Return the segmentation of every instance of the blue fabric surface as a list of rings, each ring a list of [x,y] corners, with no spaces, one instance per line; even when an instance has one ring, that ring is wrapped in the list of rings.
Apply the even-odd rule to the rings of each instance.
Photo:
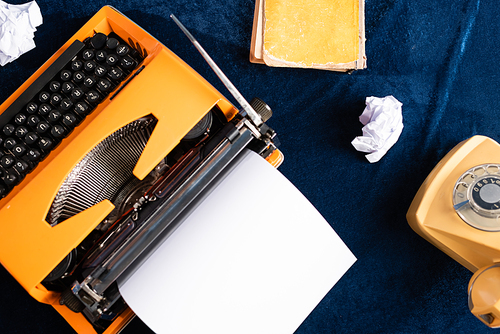
[[[253,0],[85,1],[66,0],[58,2],[38,0],[45,21],[35,34],[36,48],[12,63],[0,68],[0,102],[12,93],[96,12],[105,4],[112,5],[143,27],[189,64],[224,94],[230,95],[196,50],[168,16],[173,12],[194,35],[248,100],[257,95],[273,107],[274,115],[268,123],[279,135],[286,161],[279,169],[312,203],[327,220],[356,256],[358,260],[298,329],[296,333],[484,333],[493,332],[471,315],[467,305],[467,285],[472,274],[411,230],[405,216],[411,201],[425,178],[442,157],[460,141],[479,133],[500,141],[498,38],[500,9],[498,1],[462,0],[365,0],[367,69],[348,74],[316,70],[274,68],[250,63],[248,59],[254,8]],[[403,103],[404,128],[400,139],[380,162],[371,164],[349,144],[361,131],[359,120],[367,96],[383,96],[392,95]],[[0,333],[72,333],[71,329],[53,309],[32,299],[5,270],[1,267]],[[122,333],[147,333],[148,329],[136,318]]]

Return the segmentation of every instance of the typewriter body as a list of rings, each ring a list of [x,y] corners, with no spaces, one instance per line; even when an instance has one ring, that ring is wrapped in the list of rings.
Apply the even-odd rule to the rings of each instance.
[[[275,134],[265,123],[254,124],[206,81],[158,41],[112,7],[104,7],[93,17],[25,83],[0,106],[0,124],[3,132],[0,177],[0,221],[3,231],[0,236],[0,262],[35,299],[53,306],[77,332],[94,333],[117,333],[135,316],[121,299],[115,281],[130,266],[135,265],[176,228],[171,223],[208,184],[244,149],[251,148],[277,168],[283,158],[273,141]],[[260,114],[267,115],[269,108],[258,99],[251,103],[256,109],[263,108]]]
[[[472,313],[489,327],[500,327],[500,269],[499,265],[500,261],[500,145],[492,139],[482,136],[475,136],[460,143],[440,161],[423,183],[412,203],[407,214],[408,221],[413,230],[474,273],[469,284],[469,307]]]

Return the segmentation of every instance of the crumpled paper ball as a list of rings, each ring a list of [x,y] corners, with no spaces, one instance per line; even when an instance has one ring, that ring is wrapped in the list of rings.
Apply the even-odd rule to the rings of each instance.
[[[37,27],[43,23],[41,12],[38,4],[34,1],[19,5],[12,5],[0,0],[0,65],[2,66],[16,59],[21,55],[33,49],[35,45],[33,38]]]
[[[364,127],[362,129],[363,135],[357,137],[351,142],[357,151],[370,153],[365,156],[370,163],[378,162],[397,141],[403,129],[402,107],[402,103],[392,96],[388,96],[383,98],[372,97],[366,97],[366,106],[363,112],[359,118]]]

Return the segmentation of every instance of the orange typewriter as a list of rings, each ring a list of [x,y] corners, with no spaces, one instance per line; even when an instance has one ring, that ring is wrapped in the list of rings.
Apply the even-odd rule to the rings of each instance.
[[[116,280],[127,268],[136,265],[175,229],[174,218],[189,209],[189,205],[243,149],[252,149],[276,167],[282,162],[282,155],[275,145],[275,132],[264,123],[271,114],[269,107],[256,98],[241,112],[200,76],[158,41],[112,7],[104,7],[12,95],[0,107],[0,222],[3,231],[0,235],[0,262],[35,299],[53,306],[78,333],[117,333],[135,316],[122,299],[116,285]]]

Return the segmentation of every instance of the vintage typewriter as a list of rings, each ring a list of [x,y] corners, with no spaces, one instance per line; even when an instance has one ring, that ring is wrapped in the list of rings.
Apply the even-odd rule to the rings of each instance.
[[[135,316],[121,298],[115,281],[128,268],[137,264],[175,229],[173,221],[243,149],[252,149],[276,167],[282,162],[282,155],[275,145],[275,132],[264,123],[271,114],[270,108],[258,98],[249,103],[251,113],[240,111],[193,70],[158,41],[115,9],[105,6],[12,95],[0,107],[0,262],[35,299],[53,306],[76,331],[88,333],[117,333]]]

